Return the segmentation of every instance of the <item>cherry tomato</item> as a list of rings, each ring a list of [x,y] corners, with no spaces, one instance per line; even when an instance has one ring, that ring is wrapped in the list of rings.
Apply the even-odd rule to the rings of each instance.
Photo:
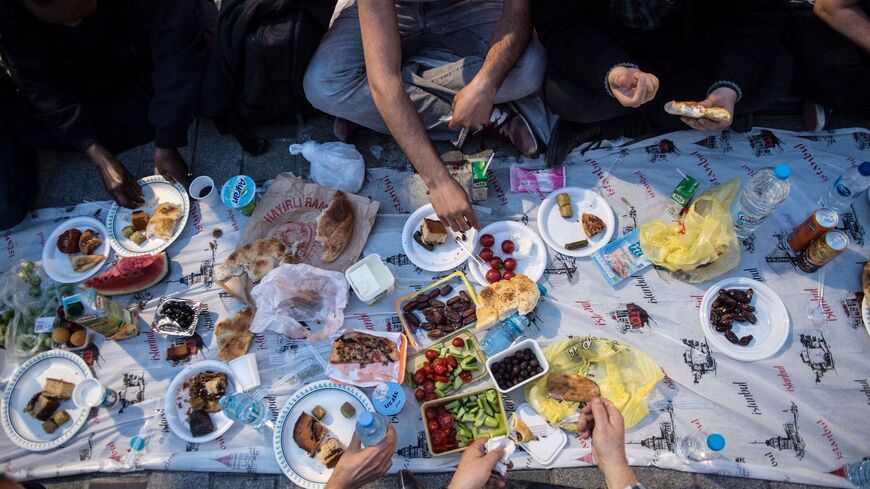
[[[439,429],[440,428],[439,423],[440,422],[434,419],[433,419],[428,421],[427,425],[430,432],[434,432],[434,431]]]
[[[491,268],[491,269],[487,271],[485,278],[490,283],[495,283],[502,279],[501,274],[496,268]]]
[[[425,354],[426,359],[430,361],[430,362],[435,360],[439,355],[437,351],[430,349],[428,349]]]
[[[440,430],[435,430],[430,433],[430,435],[433,445],[444,445],[446,441],[446,434]]]
[[[425,392],[422,388],[419,388],[415,390],[415,397],[417,401],[423,401],[425,397],[426,393]]]
[[[438,376],[442,376],[447,373],[447,368],[443,363],[439,363],[441,364],[436,365],[434,369],[436,375]]]
[[[465,344],[464,340],[460,337],[457,337],[452,340],[452,345],[455,347],[463,347]],[[449,358],[453,358],[452,356]]]
[[[491,267],[497,269],[502,263],[501,258],[497,256],[494,256],[489,262]]]
[[[501,247],[502,251],[509,254],[514,252],[515,248],[514,242],[510,240],[506,240],[502,242]]]
[[[426,412],[426,416],[427,420],[436,420],[437,418],[437,413],[432,409],[427,409]]]
[[[485,234],[481,236],[480,235],[479,241],[482,247],[492,247],[495,243],[495,238],[490,234]]]
[[[456,358],[451,355],[447,357],[447,363],[449,367],[453,367],[455,368],[458,364],[458,360],[457,362]]]
[[[460,375],[461,380],[465,383],[467,384],[471,382],[473,378],[472,372],[468,371],[463,371]]]
[[[517,263],[515,259],[511,258],[508,258],[503,261],[503,266],[505,270],[509,271],[513,271],[517,268]]]
[[[494,254],[494,253],[492,249],[487,247],[484,247],[479,254],[480,258],[487,262],[493,258]]]
[[[426,394],[424,400],[426,401],[430,401],[438,399],[437,395],[433,392],[431,392]]]
[[[421,384],[421,387],[426,394],[433,393],[435,389],[435,386],[433,381],[429,380]]]
[[[503,274],[502,279],[507,280],[509,280],[515,276],[515,273],[511,271],[507,271]]]
[[[449,377],[446,376],[446,372],[445,371],[445,375],[437,375],[435,376],[435,380],[436,382],[449,383],[450,381]]]
[[[439,416],[438,421],[442,429],[447,429],[453,426],[454,420],[453,416],[449,414]]]
[[[420,385],[427,380],[425,372],[421,369],[416,372],[413,377],[415,385]]]

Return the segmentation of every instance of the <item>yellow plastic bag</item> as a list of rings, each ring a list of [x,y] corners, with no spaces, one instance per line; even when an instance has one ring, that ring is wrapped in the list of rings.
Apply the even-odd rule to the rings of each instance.
[[[639,242],[646,258],[656,265],[671,270],[676,278],[692,283],[700,283],[721,275],[737,266],[740,260],[740,248],[733,227],[730,208],[740,189],[739,179],[734,179],[724,185],[710,189],[697,198],[680,222],[668,223],[661,220],[650,221],[640,226]]]
[[[624,418],[626,428],[630,428],[642,420],[648,413],[645,399],[664,376],[660,367],[644,353],[621,342],[595,337],[571,338],[542,350],[550,365],[549,372],[584,375],[597,382],[603,396],[615,404]],[[551,424],[556,424],[564,418],[577,412],[581,403],[555,400],[547,397],[547,375],[524,387],[524,393],[526,401]],[[576,432],[576,424],[567,424],[563,427]]]

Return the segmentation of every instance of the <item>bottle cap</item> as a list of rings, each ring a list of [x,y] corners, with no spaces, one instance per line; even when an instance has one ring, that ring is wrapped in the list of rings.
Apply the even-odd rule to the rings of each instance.
[[[777,179],[784,180],[790,177],[791,173],[790,167],[786,164],[778,164],[774,169],[774,174]]]
[[[547,295],[547,291],[546,287],[539,283],[536,283],[538,289],[542,297]]]
[[[870,162],[862,162],[858,167],[858,169],[859,173],[863,176],[870,176]]]
[[[392,416],[398,414],[404,407],[406,397],[403,387],[394,382],[385,382],[376,386],[371,397],[372,402],[377,413],[386,416]]]
[[[374,423],[374,419],[371,412],[365,411],[359,415],[357,421],[360,426],[365,427],[370,427]]]
[[[720,451],[724,448],[726,443],[724,437],[718,433],[714,433],[707,437],[707,445],[711,450],[716,451]]]

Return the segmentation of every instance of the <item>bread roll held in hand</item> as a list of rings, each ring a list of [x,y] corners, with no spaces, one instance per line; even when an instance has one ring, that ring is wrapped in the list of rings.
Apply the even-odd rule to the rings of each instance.
[[[705,107],[696,102],[686,102],[670,101],[665,104],[664,108],[667,113],[674,115],[682,116],[697,119],[705,118],[717,122],[731,122],[732,118],[731,114],[725,109],[721,107]]]

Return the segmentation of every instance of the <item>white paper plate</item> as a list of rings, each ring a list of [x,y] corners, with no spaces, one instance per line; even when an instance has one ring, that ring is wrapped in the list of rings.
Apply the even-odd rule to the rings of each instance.
[[[439,219],[430,203],[416,210],[406,221],[402,233],[402,243],[403,249],[408,258],[418,267],[428,271],[437,272],[450,270],[462,264],[468,259],[468,255],[464,252],[454,240],[454,232],[448,227],[448,239],[444,244],[436,246],[433,251],[428,251],[413,239],[413,234],[421,228],[424,218],[435,220]],[[472,228],[465,232],[467,247],[470,249],[475,240],[476,230]]]
[[[342,404],[348,402],[355,408],[358,416],[362,411],[374,411],[373,405],[363,392],[354,387],[324,380],[309,384],[296,392],[285,404],[278,415],[273,436],[273,446],[278,464],[286,476],[294,483],[306,489],[320,489],[324,488],[334,469],[328,469],[315,458],[312,458],[293,441],[293,431],[296,421],[303,412],[310,412],[317,404],[328,410],[326,415],[321,421],[345,446],[349,443],[355,430],[356,416],[350,419],[344,417],[339,410]]]
[[[542,238],[552,249],[564,255],[575,257],[585,257],[589,256],[609,242],[615,232],[615,217],[612,209],[606,201],[596,192],[592,190],[578,187],[565,187],[550,194],[540,204],[538,214],[538,227]],[[580,220],[582,213],[593,214],[600,218],[606,225],[605,231],[590,239],[587,247],[575,250],[567,250],[563,244],[587,239]],[[574,216],[568,219],[561,217],[555,196],[561,193],[567,193],[570,197]]]
[[[188,220],[190,208],[189,196],[183,186],[177,183],[171,184],[161,176],[155,175],[138,180],[143,192],[145,202],[144,206],[134,209],[121,208],[117,203],[113,203],[108,215],[106,224],[109,234],[109,240],[113,249],[121,256],[139,256],[159,253],[167,249],[181,234]],[[151,216],[160,203],[169,203],[182,207],[182,216],[176,224],[175,232],[169,240],[154,237],[146,240],[141,246],[123,236],[122,231],[124,227],[131,225],[131,213],[136,210],[142,210]]]
[[[865,295],[862,304],[862,319],[866,330],[870,335],[870,297]]]
[[[241,389],[241,387],[227,364],[216,360],[204,360],[191,365],[182,370],[173,380],[168,389],[164,403],[165,415],[171,431],[180,438],[186,441],[194,443],[201,443],[213,440],[221,436],[232,426],[233,422],[222,412],[209,414],[216,430],[208,434],[198,437],[191,436],[189,425],[187,421],[187,411],[189,407],[189,399],[188,390],[183,386],[184,382],[199,373],[207,371],[213,371],[227,374],[228,381],[227,394]]]
[[[492,248],[494,255],[504,259],[512,257],[517,261],[517,267],[514,273],[527,275],[531,280],[536,281],[541,278],[545,270],[547,262],[547,252],[544,243],[535,231],[519,222],[509,221],[499,221],[484,227],[477,235],[478,239],[474,243],[473,253],[479,254],[483,247],[479,244],[479,237],[485,234],[492,234],[496,240]],[[475,260],[469,260],[468,266],[473,278],[482,285],[488,285],[485,276],[490,267],[481,266]],[[505,254],[501,249],[501,243],[509,238],[515,245],[515,251],[511,254]],[[521,239],[528,240],[531,245],[528,255],[524,257],[519,255]]]
[[[702,300],[700,308],[700,316],[701,326],[709,344],[728,356],[741,361],[755,361],[768,358],[776,354],[786,342],[790,333],[790,320],[785,305],[776,293],[766,285],[746,277],[734,277],[722,280],[709,288]],[[750,304],[756,307],[755,314],[758,320],[756,324],[743,323],[735,324],[732,330],[739,337],[753,335],[753,341],[745,347],[730,343],[723,334],[717,333],[709,321],[709,309],[719,290],[724,289],[754,289],[754,296]]]
[[[111,250],[107,229],[100,221],[90,217],[74,217],[57,226],[49,236],[43,249],[42,257],[43,269],[50,278],[61,283],[77,283],[85,280],[92,276],[104,267],[108,261]],[[96,231],[103,243],[94,251],[94,255],[104,255],[104,261],[80,273],[73,272],[69,256],[59,251],[56,244],[59,236],[64,232],[74,227],[82,232],[88,229]]]
[[[10,440],[21,448],[31,451],[43,451],[55,448],[65,443],[77,433],[87,420],[90,410],[76,407],[72,400],[62,401],[59,408],[65,410],[70,416],[70,420],[50,435],[42,429],[42,422],[22,411],[30,399],[41,390],[47,377],[60,379],[77,384],[83,380],[94,376],[87,365],[77,354],[59,350],[50,350],[28,359],[14,372],[4,392],[0,415],[4,431]]]
[[[537,440],[524,443],[520,445],[532,458],[541,464],[547,466],[553,463],[568,441],[568,437],[564,430],[551,427],[550,433],[544,437],[538,437]],[[531,407],[528,403],[524,403],[517,408],[516,413],[523,422],[530,426],[549,426],[544,418]]]

